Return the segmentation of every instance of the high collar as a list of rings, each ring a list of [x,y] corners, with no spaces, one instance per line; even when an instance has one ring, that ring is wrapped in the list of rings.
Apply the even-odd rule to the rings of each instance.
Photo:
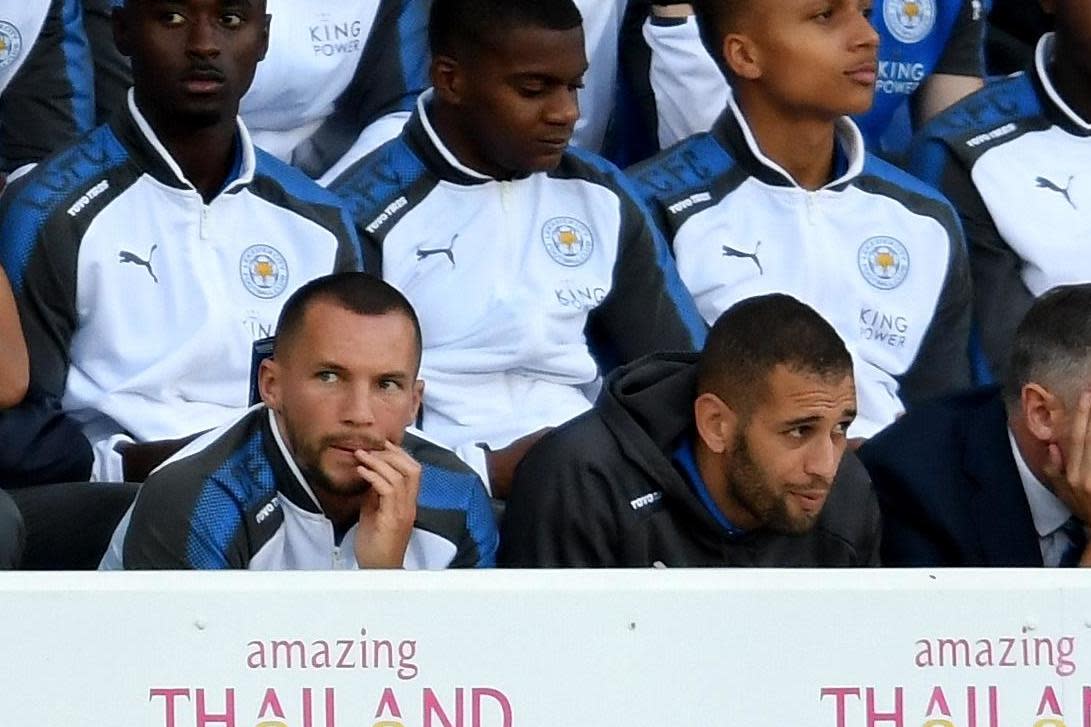
[[[266,452],[270,459],[277,479],[277,490],[302,510],[316,514],[323,514],[324,512],[313,490],[298,467],[281,434],[274,412],[266,408],[267,416],[263,418],[262,425],[266,442]]]
[[[172,188],[196,191],[196,187],[188,180],[178,164],[160,140],[136,104],[134,90],[129,89],[126,106],[111,124],[119,139],[129,147],[142,169],[162,184]],[[225,186],[220,194],[230,194],[243,188],[253,181],[256,165],[255,150],[249,133],[241,119],[236,119],[237,139],[243,153],[238,176]]]
[[[1091,123],[1084,119],[1067,104],[1054,85],[1049,75],[1049,67],[1054,60],[1056,40],[1055,33],[1047,33],[1040,38],[1036,47],[1034,66],[1034,76],[1040,92],[1055,111],[1060,125],[1075,134],[1082,136],[1091,136]]]
[[[418,97],[416,110],[408,122],[403,133],[408,144],[429,170],[442,180],[465,186],[481,185],[493,182],[502,181],[478,171],[461,162],[443,140],[429,117],[434,97],[434,89],[428,89]],[[526,178],[529,174],[516,179]]]
[[[729,90],[727,107],[713,126],[711,133],[746,168],[750,175],[769,185],[803,189],[786,170],[763,153],[733,94]],[[866,159],[866,152],[863,137],[857,125],[849,117],[845,116],[835,120],[835,142],[847,158],[848,162],[846,171],[819,189],[840,191],[863,171]]]

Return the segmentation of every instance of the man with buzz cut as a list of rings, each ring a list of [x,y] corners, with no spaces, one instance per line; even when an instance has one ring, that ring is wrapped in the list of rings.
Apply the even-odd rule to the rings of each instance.
[[[963,387],[968,382],[969,280],[964,242],[957,214],[936,191],[865,151],[861,132],[846,115],[864,113],[872,102],[876,73],[878,36],[868,20],[870,1],[838,0],[817,5],[808,0],[709,0],[699,5],[699,21],[711,47],[719,49],[733,92],[712,131],[694,136],[629,171],[671,244],[680,274],[706,320],[711,321],[741,299],[772,292],[786,292],[811,306],[837,329],[853,357],[859,409],[852,436],[867,438],[895,420],[910,402]]]
[[[879,510],[865,470],[847,449],[847,430],[857,411],[852,359],[838,335],[815,311],[786,295],[772,294],[742,301],[723,314],[712,327],[704,351],[699,354],[663,353],[621,368],[610,377],[592,410],[547,435],[531,450],[518,470],[503,524],[499,563],[511,567],[698,567],[731,566],[806,567],[876,565],[879,543]]]
[[[30,394],[25,404],[0,414],[0,442],[16,437],[27,444],[20,455],[36,461],[33,473],[17,466],[5,476],[35,484],[50,460],[93,450],[92,480],[121,481],[123,450],[137,443],[177,438],[220,425],[246,409],[252,341],[270,334],[284,300],[305,281],[333,271],[359,269],[358,242],[338,200],[295,170],[255,148],[238,116],[239,103],[267,49],[270,23],[263,0],[129,0],[113,11],[114,36],[119,50],[131,59],[134,85],[118,117],[47,160],[11,186],[0,201],[0,259],[12,283],[30,357]],[[59,442],[54,438],[59,411],[83,431]]]
[[[135,569],[246,569],[257,570],[484,567],[493,565],[497,539],[492,509],[480,479],[451,452],[405,430],[416,417],[424,384],[418,378],[422,336],[414,311],[404,297],[386,283],[363,273],[345,273],[316,279],[300,288],[287,302],[278,321],[273,356],[260,364],[259,385],[262,402],[237,420],[199,438],[152,474],[143,486],[130,513],[119,527],[101,567]]]
[[[659,349],[692,350],[701,346],[706,329],[677,275],[662,237],[653,229],[622,174],[603,160],[568,147],[579,113],[576,96],[587,70],[581,15],[571,0],[434,0],[429,25],[432,89],[424,94],[402,135],[357,163],[330,187],[350,206],[369,266],[411,299],[425,332],[422,377],[429,383],[423,404],[421,429],[452,447],[483,476],[496,496],[504,497],[514,465],[542,432],[589,409],[600,373]]]

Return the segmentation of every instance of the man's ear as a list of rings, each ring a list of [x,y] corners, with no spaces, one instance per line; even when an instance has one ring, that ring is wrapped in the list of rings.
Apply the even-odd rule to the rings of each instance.
[[[268,408],[274,411],[279,411],[281,406],[280,377],[280,366],[274,358],[265,358],[260,365],[258,375],[258,386],[261,399]]]
[[[443,102],[456,105],[461,102],[463,90],[463,69],[458,60],[449,55],[440,54],[433,57],[430,67],[430,75],[434,92]]]
[[[694,403],[694,414],[695,424],[698,436],[709,450],[718,454],[722,454],[728,450],[734,441],[738,420],[737,414],[724,402],[714,394],[707,392],[698,396]]]
[[[1020,395],[1021,411],[1028,429],[1035,438],[1044,443],[1050,443],[1059,441],[1061,433],[1060,429],[1061,423],[1059,419],[1060,412],[1058,398],[1041,385],[1034,383],[1029,383],[1023,386]]]
[[[744,34],[736,33],[730,33],[724,37],[722,45],[722,54],[724,63],[734,76],[748,80],[756,80],[762,76],[760,50],[750,37]]]
[[[118,5],[113,8],[111,15],[111,26],[114,42],[118,50],[123,56],[128,57],[132,56],[132,49],[131,40],[129,36],[129,20],[128,15],[129,9],[122,5]]]

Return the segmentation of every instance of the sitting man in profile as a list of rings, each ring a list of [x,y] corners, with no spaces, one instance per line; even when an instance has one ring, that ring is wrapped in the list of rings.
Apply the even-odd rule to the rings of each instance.
[[[501,565],[521,567],[857,566],[878,564],[879,509],[864,470],[851,454],[846,457],[846,431],[857,411],[851,356],[833,328],[812,309],[787,295],[773,294],[743,300],[721,315],[710,332],[703,354],[659,353],[618,370],[609,378],[595,408],[541,439],[517,470],[507,509],[499,559]]]
[[[264,404],[250,409],[243,417],[194,441],[150,476],[118,529],[101,567],[135,569],[312,569],[485,567],[494,564],[497,536],[491,508],[481,480],[450,452],[404,430],[417,416],[424,384],[417,377],[421,353],[421,333],[415,312],[403,296],[386,283],[360,272],[322,277],[301,287],[285,304],[278,323],[273,356],[260,365],[259,386]]]
[[[1091,323],[1091,283],[1056,288],[1037,299],[1015,331],[1005,386],[988,387],[918,407],[862,447],[859,454],[874,479],[884,522],[882,549],[884,564],[897,566],[1024,567],[1091,565],[1091,553],[1085,528],[1091,521]]]

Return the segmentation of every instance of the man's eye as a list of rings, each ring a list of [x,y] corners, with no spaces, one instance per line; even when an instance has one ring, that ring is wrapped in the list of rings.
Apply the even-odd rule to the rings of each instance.
[[[397,380],[391,379],[385,379],[380,382],[380,388],[384,391],[392,392],[401,390],[401,384]]]
[[[519,87],[518,91],[521,96],[528,98],[540,97],[545,91],[545,87],[540,84],[534,84],[532,85],[524,85]]]
[[[225,27],[232,28],[241,26],[244,20],[242,16],[231,12],[230,14],[226,14],[221,17],[221,22]]]
[[[318,380],[324,383],[333,383],[339,380],[338,376],[335,372],[329,371],[322,371],[315,375]]]
[[[794,439],[803,439],[807,434],[810,427],[800,426],[798,427],[793,427],[786,432],[787,436]]]
[[[174,26],[181,25],[185,20],[184,16],[176,12],[167,12],[162,15],[161,19],[164,24]]]

